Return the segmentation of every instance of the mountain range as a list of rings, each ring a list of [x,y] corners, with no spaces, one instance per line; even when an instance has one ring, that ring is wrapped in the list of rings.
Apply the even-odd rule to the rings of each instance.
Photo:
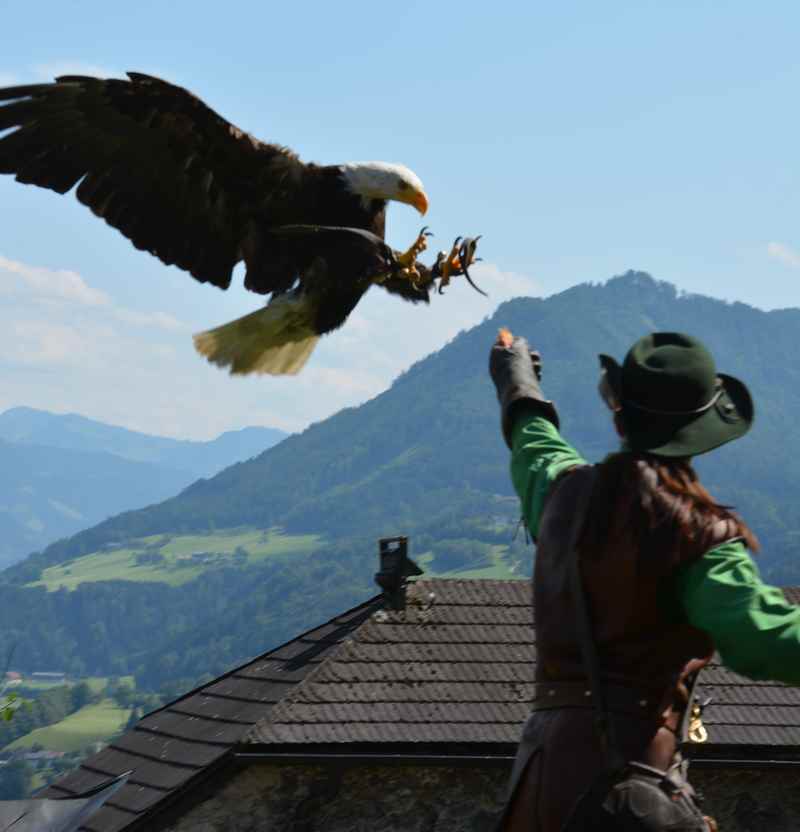
[[[752,307],[684,293],[641,272],[630,272],[604,283],[580,285],[548,298],[521,298],[502,304],[493,316],[410,368],[388,390],[359,407],[346,409],[250,459],[193,484],[160,504],[118,515],[51,546],[3,573],[0,588],[0,628],[15,631],[22,655],[36,656],[39,663],[58,660],[97,672],[132,672],[152,686],[174,678],[192,681],[266,649],[358,601],[371,591],[378,535],[410,534],[413,550],[433,572],[466,571],[491,562],[519,575],[530,571],[530,552],[514,534],[519,512],[508,478],[508,453],[499,433],[497,403],[487,371],[488,351],[500,325],[526,336],[544,357],[544,388],[560,409],[563,434],[591,460],[599,459],[617,445],[608,415],[597,396],[598,352],[622,357],[630,344],[646,331],[675,330],[699,335],[717,357],[720,370],[744,379],[756,401],[756,424],[750,435],[696,461],[703,480],[718,499],[739,509],[765,545],[759,560],[764,575],[778,583],[798,583],[800,546],[800,469],[795,463],[800,447],[793,414],[800,409],[800,368],[790,360],[800,327],[800,310],[761,311]],[[177,586],[132,580],[80,582],[71,592],[45,579],[54,570],[78,569],[85,558],[108,559],[116,547],[159,546],[178,535],[219,536],[223,530],[244,529],[313,535],[314,544],[301,555],[226,563]]]
[[[287,436],[277,429],[254,427],[228,432],[210,441],[188,441],[147,435],[97,421],[75,414],[58,414],[18,406],[0,414],[0,568],[19,560],[32,551],[127,510],[161,502],[201,477],[209,477],[233,463],[250,458]]]

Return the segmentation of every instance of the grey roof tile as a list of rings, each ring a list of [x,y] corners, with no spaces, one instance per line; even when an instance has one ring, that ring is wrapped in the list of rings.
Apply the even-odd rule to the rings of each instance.
[[[219,681],[211,683],[204,689],[203,693],[239,701],[245,703],[259,703],[268,705],[277,701],[285,690],[285,686],[277,685],[273,682],[236,676],[230,676]]]
[[[783,706],[761,705],[756,707],[750,706],[745,712],[741,706],[716,705],[712,708],[708,707],[703,716],[703,722],[708,726],[717,724],[734,725],[741,725],[746,715],[747,724],[752,728],[759,726],[781,726],[787,729],[800,727],[800,701],[791,706]]]
[[[97,778],[96,784],[127,771],[132,771],[130,782],[159,786],[169,791],[181,785],[197,773],[198,767],[177,765],[130,754],[111,746],[86,760],[78,770],[92,772]]]
[[[711,743],[731,746],[731,750],[734,754],[737,746],[796,746],[800,744],[800,727],[794,727],[755,725],[748,724],[744,719],[734,725],[713,725],[707,726],[708,736],[708,742]]]
[[[530,663],[532,654],[532,645],[517,644],[447,643],[396,643],[389,649],[387,643],[363,643],[354,639],[341,645],[344,651],[338,659],[342,662],[365,662],[372,663],[390,661],[398,663],[407,662],[421,662],[438,664],[450,662],[469,662],[478,663],[489,662]]]
[[[792,603],[796,604],[800,604],[800,589],[799,585],[794,587],[786,587],[782,589],[784,596]]]
[[[312,681],[295,697],[296,701],[344,703],[411,702],[447,701],[452,703],[483,702],[532,702],[534,697],[534,687],[532,682],[459,682],[456,686],[452,682],[436,681],[424,683],[404,680],[400,681],[379,681],[371,682],[361,681],[357,684],[343,684],[336,681]]]
[[[163,762],[200,768],[210,765],[223,754],[226,748],[201,742],[187,742],[142,730],[135,730],[127,733],[113,743],[113,748],[138,756]]]
[[[349,725],[360,723],[399,723],[422,726],[432,723],[448,722],[455,723],[514,723],[518,728],[529,712],[526,703],[483,702],[479,703],[459,703],[455,708],[450,700],[422,702],[334,703],[320,703],[294,702],[282,703],[275,712],[275,722],[288,724],[325,723],[339,723]]]
[[[703,674],[701,678],[701,689],[706,696],[712,697],[712,703],[707,709],[707,713],[721,705],[752,706],[758,707],[764,705],[780,705],[795,706],[800,714],[800,697],[796,688],[783,685],[758,685],[752,684],[730,685],[707,685]]]
[[[440,603],[437,607],[435,617],[439,625],[460,625],[483,626],[487,625],[522,626],[528,629],[529,633],[532,629],[532,612],[530,604],[517,606],[501,605],[494,606],[482,605],[447,605]],[[425,624],[431,619],[430,611],[424,611],[411,607],[404,612],[404,622],[410,624]]]
[[[534,662],[515,664],[511,664],[501,661],[490,661],[478,663],[468,661],[460,662],[449,662],[437,665],[417,661],[404,663],[395,661],[378,664],[361,661],[355,662],[350,661],[328,666],[326,678],[355,683],[362,681],[415,682],[433,681],[453,683],[480,682],[533,682]]]
[[[500,645],[504,647],[511,645],[523,645],[529,651],[532,641],[532,630],[530,626],[519,626],[428,623],[424,624],[410,624],[395,622],[382,624],[371,621],[363,626],[358,635],[359,643],[392,644],[457,644]]]
[[[113,804],[115,808],[138,814],[143,812],[152,807],[164,799],[167,793],[165,790],[153,788],[137,784],[126,784],[126,788],[119,790],[114,796]]]
[[[415,742],[434,743],[516,743],[519,738],[519,724],[440,722],[425,725],[425,730],[419,735],[409,730],[409,724],[392,721],[348,724],[337,723],[315,724],[305,724],[294,730],[285,725],[276,726],[271,741],[298,744],[367,742],[380,744],[384,749],[386,744]]]
[[[171,714],[182,714],[216,720],[221,720],[248,725],[253,723],[264,714],[264,706],[262,702],[253,703],[226,697],[209,695],[203,693],[192,696],[175,703],[168,709]],[[287,691],[290,685],[283,685],[282,692]]]
[[[421,580],[416,582],[412,591],[408,592],[409,606],[423,608],[427,605],[436,605],[473,606],[484,607],[488,605],[499,607],[513,606],[530,608],[532,603],[531,583],[527,580],[466,580],[450,579],[441,581]]]
[[[254,662],[250,665],[240,669],[236,672],[236,676],[240,678],[261,680],[279,684],[294,684],[302,680],[309,671],[321,663],[320,657],[309,660],[303,667],[296,669],[288,669],[286,661],[270,660]]]
[[[139,730],[176,739],[203,742],[227,747],[236,742],[241,735],[244,725],[240,722],[226,721],[215,716],[200,717],[180,712],[162,711],[146,717],[138,723]]]

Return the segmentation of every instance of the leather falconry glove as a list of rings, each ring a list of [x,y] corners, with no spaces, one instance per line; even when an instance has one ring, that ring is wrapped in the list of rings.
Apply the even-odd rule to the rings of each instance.
[[[558,428],[559,420],[555,405],[544,397],[539,382],[541,375],[541,356],[537,351],[531,350],[526,339],[522,337],[514,337],[508,344],[510,333],[502,333],[490,351],[489,371],[497,390],[497,394],[501,409],[501,427],[506,444],[511,448],[512,433],[515,420],[522,410],[535,411],[549,420]]]

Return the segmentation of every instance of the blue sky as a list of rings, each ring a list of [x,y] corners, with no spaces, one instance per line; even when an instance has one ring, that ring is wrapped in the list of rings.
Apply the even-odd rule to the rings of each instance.
[[[63,71],[116,76],[134,68],[187,86],[228,119],[262,139],[278,141],[319,162],[375,159],[404,162],[421,176],[432,202],[428,220],[443,247],[455,234],[484,234],[482,281],[491,291],[490,302],[459,285],[424,312],[371,292],[343,330],[325,339],[301,377],[231,379],[194,355],[190,334],[254,309],[261,300],[237,287],[223,294],[138,251],[73,200],[0,178],[0,323],[9,343],[1,359],[0,409],[21,404],[86,415],[150,432],[201,438],[247,424],[269,424],[294,430],[381,392],[402,369],[492,312],[498,302],[518,294],[548,295],[585,280],[598,281],[635,267],[687,290],[768,308],[800,305],[800,172],[797,44],[800,8],[796,3],[690,2],[436,3],[161,3],[113,4],[84,1],[13,5],[4,9],[0,85],[45,80]],[[389,218],[389,241],[404,248],[419,230],[419,217],[405,206],[393,206]]]

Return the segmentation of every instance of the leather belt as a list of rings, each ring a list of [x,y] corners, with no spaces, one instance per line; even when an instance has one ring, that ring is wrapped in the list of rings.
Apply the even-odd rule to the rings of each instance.
[[[605,684],[604,691],[607,708],[612,712],[628,714],[662,721],[665,694],[663,690],[646,692],[619,685]],[[532,707],[533,711],[567,708],[581,708],[592,709],[594,705],[591,694],[591,687],[585,683],[575,682],[536,682],[534,689],[534,701]]]

